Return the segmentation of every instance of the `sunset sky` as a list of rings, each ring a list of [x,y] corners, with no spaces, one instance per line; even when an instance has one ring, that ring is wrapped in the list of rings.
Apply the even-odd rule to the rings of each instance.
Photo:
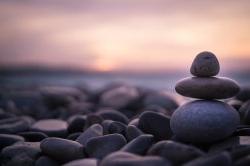
[[[1,21],[0,30],[0,66],[27,66],[31,65],[55,67],[66,67],[82,69],[86,68],[99,71],[157,71],[180,70],[187,69],[195,55],[201,51],[208,50],[214,52],[218,57],[224,70],[231,69],[235,70],[242,69],[250,69],[250,5],[249,0],[210,0],[206,1],[194,0],[0,0],[0,17]]]

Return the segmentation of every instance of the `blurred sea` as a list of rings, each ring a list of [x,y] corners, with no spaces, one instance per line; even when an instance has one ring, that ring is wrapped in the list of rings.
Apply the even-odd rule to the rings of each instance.
[[[117,82],[121,82],[126,83],[132,85],[140,86],[157,90],[166,90],[170,92],[174,92],[174,87],[177,81],[185,77],[191,76],[189,73],[175,74],[176,73],[167,74],[90,74],[68,73],[64,74],[60,73],[60,74],[55,73],[51,74],[15,74],[0,74],[0,86],[28,86],[53,85],[76,86],[80,86],[86,84],[92,89],[97,89],[101,87],[110,83]],[[228,74],[222,76],[226,76],[235,80],[242,86],[246,85],[250,85],[250,78],[248,74]]]

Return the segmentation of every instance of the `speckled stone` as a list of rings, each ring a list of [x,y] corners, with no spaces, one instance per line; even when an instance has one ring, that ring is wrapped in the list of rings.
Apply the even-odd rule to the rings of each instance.
[[[189,142],[198,143],[214,142],[225,138],[231,135],[236,129],[240,122],[239,114],[232,107],[225,103],[218,101],[199,100],[191,102],[185,104],[177,109],[172,116],[170,122],[170,126],[174,134],[181,140]]]
[[[181,80],[176,84],[175,88],[176,92],[183,96],[195,98],[204,99],[224,99],[229,98],[234,96],[238,93],[240,89],[237,83],[234,81],[228,78],[218,77],[209,77],[205,78],[197,77],[189,77]]]
[[[217,75],[219,73],[220,67],[219,62],[215,55],[213,53],[206,51],[199,53],[195,58],[190,69],[191,74],[195,76],[202,77],[208,77]]]

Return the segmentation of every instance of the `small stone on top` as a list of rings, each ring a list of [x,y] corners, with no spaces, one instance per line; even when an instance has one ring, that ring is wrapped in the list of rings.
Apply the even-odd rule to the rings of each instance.
[[[217,75],[219,73],[220,67],[218,59],[216,57],[213,53],[206,51],[199,53],[195,58],[190,69],[191,74],[198,77],[208,77]]]

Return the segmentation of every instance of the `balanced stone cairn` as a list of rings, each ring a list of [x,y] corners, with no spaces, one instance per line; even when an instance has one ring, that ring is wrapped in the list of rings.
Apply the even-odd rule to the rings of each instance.
[[[202,99],[200,100],[195,100],[187,103],[179,107],[173,114],[170,121],[170,126],[177,139],[181,140],[185,142],[196,143],[209,143],[221,140],[227,137],[232,135],[232,134],[240,123],[240,118],[238,112],[234,108],[227,104],[221,101],[215,99],[223,99],[230,98],[234,96],[238,93],[240,89],[237,83],[229,78],[215,77],[219,72],[220,68],[219,62],[214,54],[210,52],[205,51],[198,54],[194,60],[191,67],[190,72],[194,77],[185,78],[177,83],[175,87],[176,92],[184,96],[188,97]]]

